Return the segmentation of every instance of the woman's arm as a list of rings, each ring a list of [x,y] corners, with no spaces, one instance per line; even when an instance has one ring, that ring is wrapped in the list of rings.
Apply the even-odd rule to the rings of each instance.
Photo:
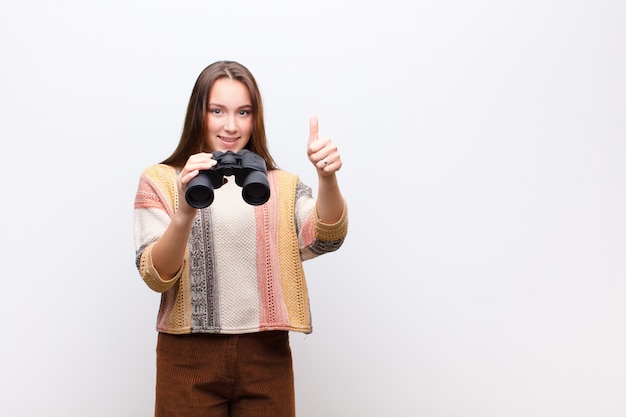
[[[177,273],[182,265],[191,229],[197,210],[187,204],[185,197],[185,191],[187,185],[191,179],[198,175],[199,171],[209,169],[217,163],[212,157],[211,153],[200,153],[191,156],[177,177],[178,193],[179,206],[166,230],[155,244],[152,250],[152,261],[155,268],[164,280],[173,278]]]
[[[323,223],[332,224],[341,219],[344,208],[344,200],[339,187],[336,173],[342,166],[341,157],[335,144],[329,138],[319,138],[318,133],[319,129],[318,125],[318,121],[316,117],[310,117],[310,133],[308,143],[307,153],[310,160],[316,168],[318,175],[318,192],[316,205],[318,217]]]

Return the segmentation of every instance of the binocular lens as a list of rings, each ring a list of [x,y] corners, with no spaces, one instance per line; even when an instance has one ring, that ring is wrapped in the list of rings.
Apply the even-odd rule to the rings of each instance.
[[[189,205],[195,208],[201,209],[210,206],[214,199],[214,194],[212,185],[208,176],[204,174],[200,174],[192,179],[188,184],[185,195],[186,200]]]
[[[261,184],[250,184],[245,187],[242,193],[244,199],[248,204],[255,205],[260,205],[265,203],[269,198],[269,194],[266,187]]]
[[[269,183],[266,175],[257,171],[251,171],[244,181],[242,195],[244,201],[251,205],[261,205],[268,201],[270,196]]]

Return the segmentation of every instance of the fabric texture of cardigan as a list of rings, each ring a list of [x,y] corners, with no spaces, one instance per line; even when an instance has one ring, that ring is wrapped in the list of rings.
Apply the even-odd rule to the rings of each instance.
[[[334,224],[325,224],[318,219],[311,190],[295,175],[282,170],[268,171],[271,197],[267,203],[259,206],[247,205],[241,195],[241,190],[232,177],[226,177],[227,183],[214,191],[215,198],[211,206],[199,210],[194,220],[182,266],[174,278],[166,280],[159,276],[152,263],[152,247],[168,226],[178,206],[177,169],[159,163],[148,168],[141,175],[134,206],[134,228],[137,269],[148,287],[162,294],[156,327],[158,331],[173,334],[206,333],[237,334],[273,330],[284,330],[308,333],[312,331],[310,305],[302,261],[336,250],[342,245],[348,230],[347,208],[345,204],[342,218]]]

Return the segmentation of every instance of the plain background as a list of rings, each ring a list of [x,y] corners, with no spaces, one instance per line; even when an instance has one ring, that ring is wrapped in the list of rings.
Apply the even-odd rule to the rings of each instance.
[[[0,7],[0,152],[2,156],[0,350],[0,415],[15,417],[149,416],[153,414],[155,321],[159,298],[146,287],[135,270],[132,237],[132,207],[140,171],[170,154],[178,141],[189,94],[200,70],[217,59],[242,61],[255,74],[263,94],[271,151],[282,167],[295,172],[315,189],[315,173],[305,156],[309,115],[319,116],[321,134],[337,142],[345,164],[338,177],[350,206],[351,228],[342,250],[307,263],[315,332],[311,335],[292,334],[299,417],[340,416],[510,417],[621,417],[626,416],[626,3],[620,1],[399,1],[270,1],[2,0]]]

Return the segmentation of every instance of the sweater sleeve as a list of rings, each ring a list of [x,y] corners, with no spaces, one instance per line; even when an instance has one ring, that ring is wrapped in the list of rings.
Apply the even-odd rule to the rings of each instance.
[[[182,273],[184,266],[171,280],[163,280],[159,275],[152,262],[152,248],[154,244],[162,235],[170,223],[177,203],[176,174],[173,168],[162,165],[156,165],[145,170],[141,175],[134,205],[134,236],[136,256],[136,265],[142,278],[150,288],[158,292],[164,292],[174,285]]]
[[[348,230],[348,216],[347,205],[344,200],[344,209],[341,218],[336,222],[332,224],[323,223],[318,217],[316,207],[316,200],[312,197],[312,189],[299,181],[296,190],[295,210],[298,235],[298,240],[301,256],[303,260],[311,259],[323,254],[335,251],[340,248],[344,241]]]

